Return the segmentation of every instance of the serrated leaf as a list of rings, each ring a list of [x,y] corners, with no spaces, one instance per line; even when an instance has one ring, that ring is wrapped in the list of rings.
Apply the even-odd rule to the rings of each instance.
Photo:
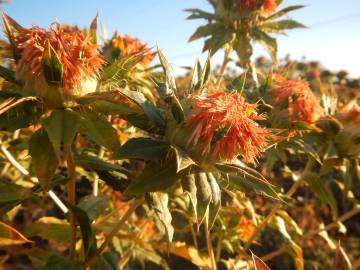
[[[101,196],[87,195],[81,199],[77,206],[79,208],[86,212],[87,215],[91,222],[97,218],[102,215],[105,215],[109,206],[109,200],[106,196]]]
[[[221,28],[222,29],[224,28],[220,25],[216,23],[212,23],[214,24],[209,24],[202,26],[198,27],[196,30],[189,39],[188,42],[191,42],[200,38],[206,37],[213,34],[214,32],[218,32]]]
[[[233,33],[225,30],[221,30],[221,31],[216,32],[209,38],[205,40],[203,48],[203,52],[208,51],[210,52],[208,53],[212,56],[220,49],[227,44],[233,40]]]
[[[303,232],[302,231],[295,221],[287,212],[283,210],[279,210],[278,212],[277,210],[277,215],[281,216],[288,226],[292,228],[299,236],[302,236]]]
[[[174,94],[170,99],[171,107],[171,111],[174,118],[178,124],[181,124],[184,120],[185,117],[184,112],[182,106],[180,102]]]
[[[0,221],[0,247],[15,245],[19,245],[27,243],[28,243],[32,242],[29,240],[14,228]]]
[[[40,184],[44,191],[48,191],[49,183],[50,179],[55,175],[55,172],[59,164],[59,161],[56,155],[55,151],[46,131],[44,129],[40,129],[34,133],[31,137],[29,143],[29,153],[32,158],[31,164],[38,179]]]
[[[44,129],[46,130],[50,140],[52,143],[56,154],[59,160],[63,160],[65,158],[64,154],[67,154],[71,149],[71,145],[78,130],[79,125],[80,121],[80,117],[74,112],[68,109],[62,110],[54,110],[49,117],[42,120],[42,124]]]
[[[255,181],[251,179],[244,175],[234,175],[230,174],[228,175],[229,183],[230,187],[243,192],[245,193],[254,192],[255,194],[267,197],[271,199],[277,200],[281,200],[278,194],[271,186],[264,183],[263,182]]]
[[[106,118],[104,115],[88,110],[80,110],[81,119],[80,124],[80,129],[82,133],[86,134],[94,141],[98,144],[107,148],[112,151],[116,151],[120,146],[118,135],[116,130]]]
[[[317,174],[313,173],[309,173],[304,176],[304,177],[310,188],[314,193],[319,200],[323,203],[329,205],[332,211],[333,218],[336,219],[338,214],[338,211],[337,202],[334,196],[330,190],[326,187],[324,183]]]
[[[76,218],[78,224],[79,224],[83,242],[85,257],[89,256],[88,255],[89,250],[91,246],[93,238],[90,220],[88,215],[87,215],[86,211],[81,208],[77,206],[71,205],[68,206]]]
[[[24,97],[18,98],[14,97],[10,97],[6,99],[1,101],[0,106],[0,115],[5,113],[12,109],[16,108],[16,107],[25,105],[26,104],[33,104],[39,101],[38,100],[36,97],[28,96],[29,97]]]
[[[207,173],[207,176],[211,189],[212,196],[211,201],[209,205],[209,220],[208,225],[209,223],[209,230],[213,225],[218,215],[221,205],[221,190],[217,181],[212,173]]]
[[[273,20],[282,16],[283,16],[292,11],[306,7],[303,5],[292,5],[294,6],[289,6],[277,12],[270,16],[266,19],[268,21]]]
[[[152,104],[142,93],[135,91],[127,91],[126,94],[127,98],[139,105],[142,109],[144,114],[149,118],[145,120],[148,122],[152,122],[151,124],[158,128],[159,129],[164,129],[166,125],[166,123],[164,117],[159,109]],[[126,116],[125,120],[129,120],[129,116]],[[149,123],[146,124],[150,125]]]
[[[106,114],[118,114],[122,115],[135,114],[141,114],[142,110],[141,106],[121,92],[122,91],[114,90],[112,91],[91,93],[76,99],[77,102],[82,105],[86,105],[90,106],[94,110]]]
[[[195,174],[195,181],[197,189],[196,195],[197,197],[197,209],[198,223],[198,227],[200,226],[202,222],[205,222],[205,224],[208,224],[209,216],[209,207],[212,197],[212,192],[206,173],[202,172]]]
[[[158,162],[148,162],[144,170],[137,178],[132,181],[127,189],[127,193],[135,195],[149,192],[162,191],[173,186],[177,182],[180,177],[176,172],[177,168],[176,160],[173,158]]]
[[[47,84],[59,86],[62,80],[63,71],[63,67],[61,62],[56,52],[49,42],[46,46],[42,61],[42,66],[44,74]]]
[[[169,151],[170,148],[168,144],[164,142],[155,140],[150,138],[138,137],[140,138],[133,138],[128,140],[125,144],[120,147],[118,151],[114,153],[114,157],[112,158],[119,159],[134,159],[153,160],[157,160],[163,158],[165,154]]]
[[[271,220],[269,224],[271,227],[280,232],[282,236],[286,241],[287,247],[285,251],[293,258],[296,270],[304,270],[304,264],[303,253],[301,247],[294,242],[291,237],[286,228],[285,221],[282,217],[278,216],[274,216]]]
[[[24,233],[27,237],[39,236],[45,239],[50,240],[54,240],[60,242],[68,243],[70,240],[70,224],[64,220],[59,219],[54,217],[42,217],[29,225],[25,228]]]
[[[88,33],[90,40],[92,44],[97,44],[97,28],[98,18],[98,14],[97,14],[92,21],[89,28]]]
[[[96,171],[96,172],[100,179],[104,181],[107,185],[113,188],[114,190],[124,192],[128,186],[129,185],[129,181],[125,178],[124,179],[124,175],[120,174],[120,173],[104,171],[100,170],[102,171]]]
[[[84,167],[85,169],[97,171],[117,171],[126,174],[130,173],[129,170],[118,164],[114,164],[106,161],[94,155],[90,155],[85,153],[81,153],[81,154],[75,156],[74,159],[75,163],[80,166]]]
[[[166,231],[167,239],[168,243],[171,243],[173,238],[174,230],[174,229],[171,223],[172,219],[171,213],[170,213],[168,205],[169,201],[169,197],[167,193],[157,192],[152,192],[150,193],[149,194],[150,206],[154,209],[156,214],[161,222],[164,226]]]
[[[172,68],[168,61],[166,59],[162,52],[158,49],[158,54],[161,65],[165,74],[166,82],[166,87],[167,91],[166,96],[171,96],[176,93],[176,88],[175,77],[174,77]]]
[[[13,102],[7,106],[2,108],[3,110],[0,116],[0,130],[9,131],[14,131],[21,128],[25,128],[37,122],[42,114],[43,110],[39,105],[38,101],[33,99],[32,97],[25,97],[26,101],[22,98],[19,100]]]
[[[99,93],[92,93],[77,99],[78,103],[89,106],[95,111],[105,114],[116,115],[126,120],[136,127],[140,128],[151,133],[162,134],[164,133],[165,121],[160,111],[155,108],[150,101],[146,99],[144,95],[135,91],[127,91],[124,90],[120,91],[111,91]]]
[[[195,163],[187,153],[178,147],[176,147],[172,146],[171,148],[175,154],[177,166],[177,173],[187,168]]]
[[[70,270],[83,270],[85,269],[82,264],[81,262],[72,260],[68,258],[61,255],[52,255],[54,256],[50,256],[45,266],[44,270],[65,270],[63,269]]]
[[[215,164],[215,166],[220,172],[234,174],[241,174],[248,178],[262,183],[266,185],[272,186],[272,185],[262,174],[258,172],[254,169],[248,166],[244,163],[240,161],[237,161],[233,163],[219,163]]]
[[[44,249],[36,247],[32,247],[31,249],[27,250],[26,256],[27,254],[27,256],[31,261],[32,266],[36,269],[44,269],[46,264],[46,263],[51,256],[56,255],[56,253],[57,252],[46,249]]]
[[[5,181],[0,181],[0,216],[7,212],[17,205],[21,203],[25,200],[29,198],[33,195],[32,190],[13,183],[3,182]]]
[[[186,94],[191,94],[198,90],[199,85],[199,81],[201,77],[202,69],[199,59],[197,58],[195,62],[194,68],[193,69],[192,78],[190,83],[189,90],[188,89],[184,90],[186,91]]]
[[[160,246],[160,250],[165,253],[166,252],[168,252],[172,254],[185,259],[191,262],[195,265],[201,269],[206,270],[212,269],[211,268],[211,261],[207,253],[201,251],[193,246],[191,246],[184,242],[175,242],[170,245],[170,247],[163,245]]]
[[[23,29],[24,28],[9,16],[7,14],[3,13],[2,18],[3,16],[3,22],[5,30],[5,32],[10,43],[12,51],[13,51],[13,56],[16,63],[18,62],[19,56],[18,56],[15,42],[14,37],[14,33],[15,31],[19,31]]]
[[[293,259],[295,264],[295,269],[298,270],[304,270],[304,265],[303,252],[300,246],[295,243],[294,241],[290,241],[289,246],[290,250],[288,252],[290,256],[292,256]]]
[[[202,89],[205,85],[206,87],[209,81],[210,81],[211,75],[211,67],[210,54],[209,54],[206,61],[200,77],[199,84],[196,88],[198,89]]]
[[[277,61],[277,50],[278,50],[277,46],[277,42],[275,38],[273,38],[263,31],[257,28],[253,28],[251,32],[251,37],[262,44],[267,50],[269,53],[271,57],[273,62],[276,63]]]
[[[319,164],[322,164],[322,162],[319,155],[317,150],[313,148],[313,146],[309,143],[301,139],[294,139],[290,142],[295,145],[291,146],[294,148],[298,148],[303,151],[304,151],[304,153],[315,159]]]
[[[342,247],[341,248],[340,243],[338,243],[336,250],[335,260],[333,265],[332,270],[348,270],[352,269],[352,267],[349,259]]]
[[[296,21],[290,19],[287,19],[283,20],[275,21],[263,24],[260,27],[261,30],[267,33],[272,32],[279,33],[283,33],[285,29],[286,30],[289,30],[299,28],[306,28],[306,26]]]
[[[118,266],[119,260],[120,258],[118,253],[111,251],[107,252],[106,252],[100,255],[97,260],[94,267],[94,270],[120,270],[120,268]]]
[[[185,9],[186,12],[191,12],[192,14],[187,17],[188,20],[195,19],[202,19],[211,20],[216,19],[216,15],[203,11],[199,9]]]
[[[158,252],[151,250],[150,250],[147,248],[140,247],[138,244],[133,250],[133,256],[137,258],[138,260],[144,264],[146,263],[144,262],[151,262],[161,267],[161,269],[167,270],[171,270],[170,269],[167,263],[166,259],[163,258]]]
[[[196,184],[195,175],[193,174],[186,174],[182,176],[181,183],[183,190],[189,196],[195,218],[195,220],[198,220],[197,213],[197,188]]]
[[[252,258],[255,269],[256,270],[271,270],[260,258],[255,255],[256,254],[250,253],[252,254]]]

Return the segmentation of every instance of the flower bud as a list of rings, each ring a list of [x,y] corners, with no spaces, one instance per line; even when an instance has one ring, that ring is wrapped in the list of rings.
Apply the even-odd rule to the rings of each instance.
[[[144,55],[139,63],[142,68],[148,67],[150,63],[153,59],[154,55],[149,48],[147,48],[146,44],[141,42],[140,40],[129,36],[130,35],[120,36],[116,31],[115,33],[110,42],[110,43],[105,46],[105,53],[109,59],[107,60],[112,61],[120,57],[127,56],[135,55],[143,51],[144,51]]]
[[[280,128],[289,127],[292,122],[304,122],[308,124],[314,124],[324,113],[315,96],[311,90],[308,83],[302,80],[287,80],[281,77],[275,77],[275,86],[269,91],[272,98],[272,103],[275,107],[272,116],[273,126]]]
[[[55,85],[63,95],[83,94],[75,90],[80,88],[85,82],[96,78],[100,69],[104,63],[104,61],[98,50],[98,46],[90,41],[84,32],[74,27],[55,23],[48,30],[35,26],[28,28],[23,28],[14,33],[14,42],[19,60],[16,67],[16,77],[18,81],[23,81],[29,90],[34,90],[36,94],[43,97],[47,87],[42,82],[46,82],[51,90]]]
[[[353,108],[347,112],[337,113],[334,117],[343,125],[343,129],[336,135],[334,139],[335,143],[338,153],[341,157],[345,157],[356,158],[360,156],[360,107],[356,106],[358,107]]]

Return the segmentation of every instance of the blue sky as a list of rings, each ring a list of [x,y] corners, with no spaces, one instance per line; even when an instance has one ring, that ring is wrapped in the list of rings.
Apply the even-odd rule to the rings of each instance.
[[[201,55],[202,41],[187,43],[188,38],[202,22],[201,20],[185,21],[187,15],[183,10],[187,8],[196,8],[209,9],[209,5],[206,0],[69,0],[12,0],[8,3],[1,6],[4,11],[24,26],[35,24],[46,27],[55,20],[64,23],[87,26],[98,11],[100,19],[105,25],[110,36],[117,29],[121,34],[128,33],[145,41],[151,46],[158,44],[174,67],[179,72],[182,66],[192,66],[194,61],[197,56],[204,60],[205,55]],[[298,4],[307,5],[303,10],[293,12],[292,17],[310,27],[309,29],[293,30],[286,36],[279,37],[279,58],[289,53],[295,60],[304,57],[309,60],[319,60],[328,68],[334,71],[344,69],[349,70],[352,76],[360,76],[360,0],[355,0],[284,0],[282,6]],[[258,55],[266,53],[257,45],[254,53]],[[219,52],[213,59],[215,63],[219,62],[222,56]]]

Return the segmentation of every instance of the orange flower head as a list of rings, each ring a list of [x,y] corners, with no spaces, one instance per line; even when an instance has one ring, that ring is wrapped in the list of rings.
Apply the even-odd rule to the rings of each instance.
[[[277,8],[277,4],[276,4],[275,0],[264,0],[264,2],[261,8],[262,13],[265,15],[267,15],[273,13],[276,8]]]
[[[267,144],[267,138],[271,137],[268,130],[259,126],[255,121],[264,119],[264,117],[255,113],[256,105],[247,103],[243,97],[237,93],[217,92],[206,96],[199,96],[194,99],[190,113],[185,120],[185,126],[190,128],[191,131],[186,143],[190,147],[200,150],[200,155],[208,155],[211,159],[230,161],[234,159],[241,153],[245,161],[253,163]]]
[[[16,70],[16,77],[20,80],[27,80],[42,73],[42,64],[45,56],[50,47],[54,50],[62,66],[62,70],[61,87],[67,90],[75,88],[84,80],[88,78],[95,78],[104,62],[104,61],[98,50],[97,44],[92,44],[83,32],[74,27],[54,23],[48,30],[35,26],[28,28],[23,28],[14,34],[14,38],[16,47],[16,51],[19,57],[19,61]]]
[[[317,121],[324,113],[315,96],[311,90],[308,83],[303,80],[288,80],[277,76],[275,86],[270,92],[274,106],[278,106],[287,103],[288,116],[290,121],[300,121],[305,122],[311,124]]]
[[[138,39],[137,38],[133,38],[126,34],[123,38],[119,34],[115,33],[112,39],[111,44],[113,48],[113,56],[117,57],[120,56],[129,56],[134,55],[142,51],[145,51],[144,56],[141,61],[140,63],[143,67],[147,67],[153,59],[154,55],[148,47],[147,49],[147,45],[143,43]]]
[[[240,11],[254,11],[257,7],[257,0],[239,0],[238,2],[238,6],[240,9]],[[260,9],[260,10],[263,15],[267,15],[272,13],[277,7],[275,0],[264,0],[264,1]]]

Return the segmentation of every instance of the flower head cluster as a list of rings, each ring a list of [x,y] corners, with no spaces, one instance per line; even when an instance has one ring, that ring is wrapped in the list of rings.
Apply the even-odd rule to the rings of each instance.
[[[192,132],[187,142],[188,145],[196,147],[200,149],[202,155],[208,155],[217,160],[225,160],[230,161],[237,157],[237,155],[242,154],[246,162],[255,162],[257,157],[267,144],[267,138],[271,137],[268,130],[259,126],[255,120],[263,120],[262,116],[257,114],[255,110],[256,105],[247,103],[241,95],[236,93],[217,92],[206,96],[200,96],[196,98],[192,106],[192,110],[185,121],[185,125],[191,128]]]
[[[275,88],[271,89],[270,94],[273,100],[273,104],[276,106],[280,106],[287,103],[287,108],[290,121],[300,121],[305,122],[311,124],[317,121],[323,114],[323,110],[319,104],[315,96],[311,90],[308,83],[302,80],[288,80],[281,77],[276,78]]]
[[[117,33],[115,33],[111,41],[111,44],[113,48],[117,51],[116,55],[126,56],[130,56],[138,53],[142,51],[145,51],[144,56],[141,61],[140,63],[143,67],[147,67],[153,59],[154,55],[147,46],[138,39],[137,38],[133,38],[126,34],[123,38]]]
[[[239,7],[241,11],[253,11],[256,9],[258,0],[239,0],[238,3],[238,7]],[[275,0],[264,0],[264,1],[260,9],[262,14],[266,15],[272,13],[277,7]]]
[[[72,89],[79,85],[83,79],[96,77],[104,61],[98,50],[98,45],[91,43],[90,39],[85,35],[83,31],[71,26],[54,23],[48,30],[35,26],[28,28],[23,28],[14,34],[14,39],[17,53],[19,57],[19,61],[16,70],[16,77],[20,80],[26,80],[41,73],[42,69],[42,63],[47,52],[51,48],[54,50],[62,66],[62,73],[61,86],[65,89]]]

